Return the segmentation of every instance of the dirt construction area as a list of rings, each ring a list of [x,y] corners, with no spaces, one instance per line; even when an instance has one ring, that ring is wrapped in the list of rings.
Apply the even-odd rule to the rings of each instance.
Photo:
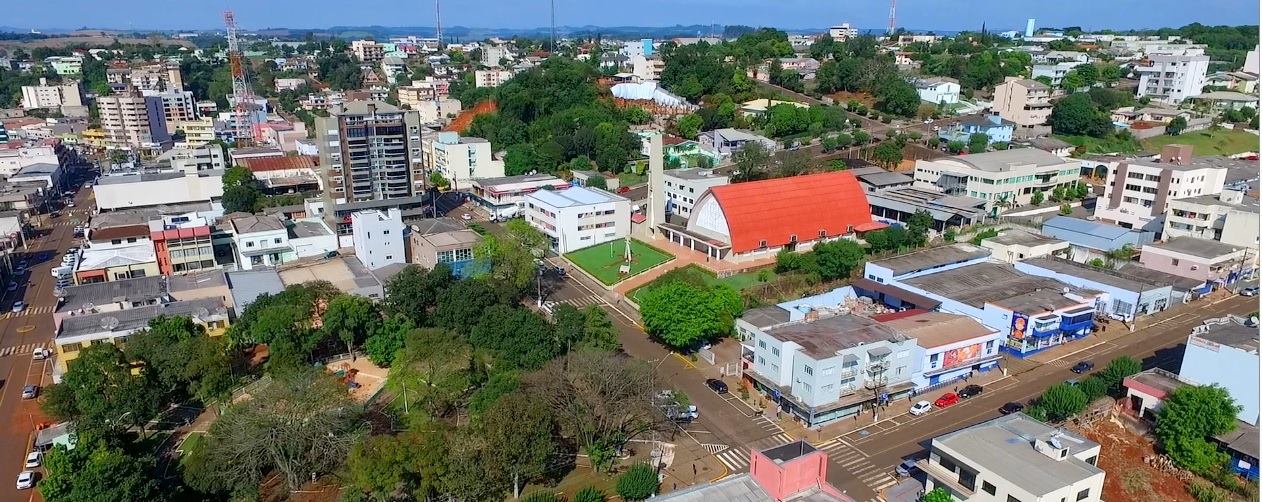
[[[1088,437],[1102,445],[1098,466],[1106,472],[1103,500],[1114,501],[1141,501],[1196,502],[1185,487],[1185,482],[1171,472],[1166,472],[1146,462],[1144,458],[1156,455],[1151,440],[1135,433],[1112,421],[1104,420],[1081,431]]]

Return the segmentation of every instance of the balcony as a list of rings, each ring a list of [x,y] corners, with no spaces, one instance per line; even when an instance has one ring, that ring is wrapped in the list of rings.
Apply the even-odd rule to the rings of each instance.
[[[1060,331],[1068,336],[1082,336],[1090,332],[1094,324],[1094,310],[1090,307],[1082,307],[1062,313],[1061,316]]]

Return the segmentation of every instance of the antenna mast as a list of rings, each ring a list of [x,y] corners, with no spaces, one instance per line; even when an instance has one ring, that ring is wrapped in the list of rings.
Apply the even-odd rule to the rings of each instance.
[[[252,111],[254,104],[254,99],[246,74],[246,60],[240,48],[237,36],[237,28],[233,11],[225,11],[223,15],[226,27],[228,46],[228,53],[231,71],[234,103],[234,116],[235,138],[238,146],[262,143],[261,131],[254,122]]]
[[[436,29],[436,37],[438,40],[438,48],[441,52],[443,45],[443,39],[442,34],[441,19],[440,0],[435,0]]]
[[[895,31],[895,14],[896,0],[890,0],[890,5],[888,25],[888,34],[892,35]]]
[[[549,53],[555,53],[555,38],[556,34],[555,17],[555,0],[551,0],[550,3],[551,12],[550,19],[551,30],[550,31],[550,46]]]

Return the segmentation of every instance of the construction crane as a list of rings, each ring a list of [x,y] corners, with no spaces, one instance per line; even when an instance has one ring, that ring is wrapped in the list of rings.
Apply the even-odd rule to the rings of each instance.
[[[262,131],[254,121],[254,115],[252,109],[255,105],[254,97],[247,77],[246,59],[240,48],[237,36],[237,28],[233,12],[229,10],[223,13],[227,33],[228,53],[231,72],[234,106],[234,134],[237,146],[246,146],[262,143]]]
[[[890,0],[890,6],[888,24],[888,34],[892,35],[895,31],[895,14],[896,0]]]

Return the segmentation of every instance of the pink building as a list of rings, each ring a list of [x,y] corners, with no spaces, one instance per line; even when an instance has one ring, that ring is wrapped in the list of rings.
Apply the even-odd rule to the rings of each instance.
[[[1217,241],[1187,237],[1177,237],[1166,241],[1146,245],[1141,249],[1140,263],[1146,268],[1192,279],[1223,283],[1233,283],[1240,279],[1252,277],[1257,252],[1249,253],[1246,247],[1228,245]]]
[[[750,472],[728,477],[716,482],[698,486],[656,497],[657,501],[684,502],[711,502],[733,500],[765,502],[806,501],[855,502],[826,481],[828,456],[802,440],[761,451],[751,451]]]

